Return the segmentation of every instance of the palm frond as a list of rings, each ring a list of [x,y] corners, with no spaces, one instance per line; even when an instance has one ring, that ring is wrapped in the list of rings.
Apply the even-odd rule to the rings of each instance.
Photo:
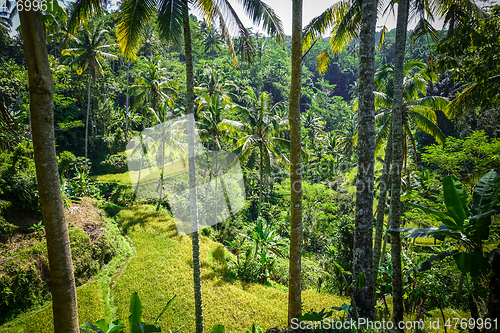
[[[146,28],[154,16],[156,4],[154,0],[124,0],[120,7],[120,18],[117,24],[116,36],[122,52],[126,58],[134,60],[137,52],[140,48]],[[167,14],[164,12],[159,14],[165,20]],[[164,6],[168,1],[173,2],[176,0],[166,0],[163,4]]]
[[[95,52],[97,56],[100,56],[106,59],[113,60],[117,60],[118,58],[118,56],[108,53],[96,50]]]
[[[328,68],[328,66],[331,60],[328,50],[324,50],[324,51],[317,55],[318,61],[317,65],[318,67],[318,72],[321,74],[325,72]]]
[[[431,108],[435,110],[440,110],[444,112],[448,107],[450,103],[449,99],[445,97],[437,96],[427,96],[422,98],[414,100],[410,103],[413,105],[425,106]]]
[[[388,31],[387,25],[386,27],[384,24],[382,31],[381,30],[381,35],[379,40],[378,49],[380,50],[382,47],[385,37],[385,36]]]
[[[381,149],[388,138],[391,132],[390,129],[391,117],[390,119],[390,115],[387,120],[385,122],[382,128],[378,134],[377,135],[375,141],[375,154],[378,154]]]
[[[384,109],[386,110],[375,115],[375,124],[376,126],[380,126],[381,124],[386,122],[389,121],[390,123],[391,119],[391,109]]]
[[[275,36],[278,42],[282,43],[285,47],[285,42],[284,38],[285,34],[283,27],[282,21],[272,8],[267,4],[260,0],[238,0],[243,6],[246,13],[252,20],[254,24],[258,25],[262,25],[263,27],[270,36]]]
[[[417,113],[427,118],[434,123],[438,122],[437,121],[437,117],[435,112],[433,108],[427,106],[421,105],[407,105],[406,107],[406,111],[410,111],[416,113]]]
[[[179,0],[164,0],[159,3],[158,10],[157,24],[160,35],[160,37],[166,40],[178,40],[178,37],[181,35],[182,31],[183,18],[184,14],[188,9],[185,1]]]
[[[97,15],[101,14],[103,10],[108,4],[108,0],[76,0],[74,4],[73,10],[69,19],[68,24],[68,29],[69,33],[74,33],[79,25],[84,22],[88,21],[92,15]]]
[[[437,125],[430,119],[423,115],[419,113],[411,111],[407,111],[408,115],[418,128],[424,132],[431,135],[441,146],[444,146],[445,139],[444,135]]]
[[[225,22],[222,16],[219,16],[219,23],[221,30],[221,35],[226,43],[227,46],[230,52],[233,62],[234,67],[235,66],[239,66],[238,62],[232,41],[232,39]],[[251,56],[247,55],[246,54],[247,59],[249,56],[251,59]],[[248,49],[246,46],[244,50]]]
[[[211,6],[215,11],[214,16],[219,18],[220,26],[221,24],[222,35],[231,52],[233,59],[233,64],[237,65],[238,63],[234,50],[228,27],[224,18],[225,13],[231,23],[236,25],[240,38],[242,38],[243,47],[242,48],[244,52],[243,56],[244,56],[249,64],[253,62],[253,56],[255,52],[250,34],[240,19],[238,15],[228,0],[218,0]],[[200,1],[206,1],[204,0],[197,0]]]
[[[392,99],[386,94],[382,92],[376,91],[374,91],[375,101],[375,105],[376,109],[383,108],[388,108],[392,107]]]
[[[424,36],[430,36],[435,42],[438,41],[439,37],[439,33],[426,18],[421,18],[412,32],[409,37],[412,46],[414,45],[417,40]]]
[[[444,112],[448,119],[452,119],[459,115],[463,115],[466,111],[475,107],[478,105],[478,99],[477,97],[481,95],[478,90],[480,89],[480,85],[476,83],[470,83],[465,89],[460,92],[460,94],[453,99]]]
[[[242,130],[245,128],[244,124],[243,124],[240,122],[232,120],[226,119],[225,119],[220,123],[221,129],[229,129],[234,130],[232,129]]]
[[[303,51],[305,51],[310,48],[310,47],[314,41],[319,38],[332,28],[335,18],[335,4],[328,8],[321,14],[310,21],[303,30]]]
[[[333,28],[330,37],[330,49],[335,54],[340,54],[342,51],[344,46],[358,36],[361,23],[361,4],[360,0],[354,0],[352,1],[341,1],[335,4],[335,9],[334,13],[335,19]]]

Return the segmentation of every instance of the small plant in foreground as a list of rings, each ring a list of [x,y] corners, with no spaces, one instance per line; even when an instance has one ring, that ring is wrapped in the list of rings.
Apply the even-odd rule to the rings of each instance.
[[[149,325],[145,323],[142,317],[143,307],[137,292],[134,292],[131,296],[129,311],[132,313],[129,317],[130,333],[161,332],[161,328],[156,326],[158,323],[161,317],[169,307],[176,296],[175,295],[169,300],[164,308],[158,316],[153,325]],[[82,327],[91,329],[97,333],[124,333],[124,321],[120,319],[116,320],[111,323],[107,323],[105,319],[100,319],[93,324],[89,322],[83,324]],[[91,331],[81,328],[80,327],[80,332],[87,333],[92,333]],[[179,328],[172,333],[178,332],[180,328]]]
[[[32,232],[33,232],[38,236],[42,236],[45,230],[45,226],[43,225],[43,221],[39,221],[38,223],[33,224],[33,226],[29,228]]]

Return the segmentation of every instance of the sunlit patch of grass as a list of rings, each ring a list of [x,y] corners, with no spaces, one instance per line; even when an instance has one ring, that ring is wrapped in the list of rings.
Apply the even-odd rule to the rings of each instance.
[[[95,280],[77,288],[78,312],[80,325],[85,322],[94,321],[100,318],[103,318],[105,313],[103,293],[100,284],[98,280]],[[0,333],[6,333],[22,332],[25,333],[53,333],[53,323],[52,306],[50,302],[48,305],[34,312],[26,314],[19,318],[0,327]]]
[[[127,318],[129,314],[128,307],[131,294],[137,290],[144,306],[144,317],[146,321],[153,322],[171,296],[178,295],[160,322],[163,330],[174,329],[184,325],[182,332],[194,332],[194,296],[193,289],[191,236],[178,236],[173,219],[165,214],[156,212],[150,206],[135,206],[121,211],[118,216],[118,221],[128,233],[137,250],[117,280],[114,289],[119,318]],[[266,328],[286,325],[288,297],[286,291],[271,287],[236,280],[223,273],[222,264],[216,259],[220,256],[221,245],[205,237],[200,237],[200,251],[201,257],[204,316],[206,331],[216,324],[224,324],[227,332],[241,332],[254,323]],[[337,296],[309,291],[303,291],[304,310],[319,310],[333,306],[339,306],[350,301]]]
[[[131,185],[131,179],[136,183],[139,176],[139,171],[128,171],[123,173],[113,174],[100,175],[96,176],[96,179],[103,182],[114,182],[127,185]],[[164,177],[168,177],[174,175],[184,172],[187,172],[187,166],[182,159],[171,163],[165,164],[164,169]],[[160,172],[161,168],[155,167],[149,167],[151,168],[146,168],[141,171],[140,181],[142,184],[160,179]]]
[[[100,175],[96,176],[96,180],[103,182],[113,182],[128,185],[130,185],[130,177],[128,172],[123,172],[125,173],[112,174]]]

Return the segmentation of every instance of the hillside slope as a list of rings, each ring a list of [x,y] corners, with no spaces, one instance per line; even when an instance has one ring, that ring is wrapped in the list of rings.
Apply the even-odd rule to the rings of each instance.
[[[182,326],[180,332],[194,332],[194,305],[192,267],[192,252],[190,236],[178,236],[173,218],[162,212],[156,212],[151,206],[139,205],[121,210],[116,217],[117,222],[136,249],[135,253],[109,282],[104,278],[98,278],[79,289],[79,297],[80,323],[105,317],[108,321],[117,318],[127,319],[129,315],[129,302],[131,294],[137,291],[144,306],[144,321],[152,323],[172,296],[178,295],[159,323],[164,331],[175,330]],[[282,327],[287,323],[287,292],[272,287],[235,280],[228,275],[225,257],[229,255],[220,243],[215,242],[205,237],[201,237],[201,254],[204,312],[205,325],[207,332],[214,324],[224,324],[227,332],[242,332],[254,323],[260,325],[264,328]],[[42,310],[2,326],[0,332],[51,332],[51,311],[50,306]],[[311,291],[303,291],[303,310],[319,310],[348,303],[347,299]],[[107,290],[111,290],[111,295],[107,295]],[[111,304],[107,304],[107,299],[111,299]]]

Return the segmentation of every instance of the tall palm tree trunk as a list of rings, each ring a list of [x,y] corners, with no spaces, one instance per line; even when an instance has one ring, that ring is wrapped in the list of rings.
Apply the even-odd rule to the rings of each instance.
[[[392,156],[392,133],[390,133],[388,138],[387,145],[385,152],[385,157],[383,167],[383,172],[381,176],[380,183],[380,190],[376,214],[376,228],[374,244],[373,263],[373,282],[376,283],[377,278],[381,252],[383,232],[385,213],[386,199],[389,186],[389,180],[390,168]]]
[[[303,228],[302,221],[302,186],[301,163],[301,129],[300,106],[301,82],[302,54],[302,0],[293,0],[292,19],[292,69],[290,93],[289,118],[290,130],[290,166],[291,188],[291,195],[290,250],[289,275],[288,310],[288,325],[291,326],[291,319],[300,317],[301,311],[301,254],[302,232]]]
[[[377,15],[377,0],[364,0],[362,6],[359,57],[359,100],[358,123],[358,155],[356,201],[353,268],[353,278],[362,288],[354,287],[353,296],[354,303],[359,309],[359,317],[373,318],[374,312],[373,297],[372,264],[373,256],[372,252],[373,214],[373,198],[375,131],[374,84],[375,60],[375,27]]]
[[[128,137],[127,132],[128,134],[128,127],[129,109],[129,74],[130,64],[130,60],[128,60],[127,67],[127,78],[126,97],[126,108],[125,127],[125,139],[126,141]]]
[[[54,127],[54,108],[53,97],[54,87],[48,57],[46,44],[40,11],[19,11],[29,80],[31,125],[39,196],[46,233],[47,246],[51,280],[51,291],[55,333],[79,333],[76,291],[72,261],[69,237],[60,188],[55,146]]]
[[[193,257],[193,277],[194,283],[195,311],[196,333],[204,333],[203,310],[201,280],[200,249],[198,223],[197,197],[195,159],[195,142],[194,138],[195,134],[194,122],[188,121],[188,140],[189,172],[190,202],[190,211],[192,227],[192,235]],[[183,21],[184,40],[186,63],[186,84],[187,90],[186,95],[186,114],[193,114],[194,100],[193,64],[191,41],[191,34],[189,20],[189,13],[187,9],[185,10]]]
[[[258,212],[258,216],[261,216],[262,195],[263,189],[263,170],[264,166],[263,157],[263,151],[262,142],[261,140],[259,144],[260,154],[260,182],[259,195]]]
[[[87,111],[86,118],[85,137],[85,158],[88,158],[88,136],[89,118],[90,108],[91,90],[90,91],[91,76],[92,76],[89,69],[88,93],[88,98]]]
[[[390,209],[390,228],[400,228],[400,206],[401,184],[401,171],[403,155],[403,91],[404,69],[404,60],[406,41],[409,0],[400,0],[398,4],[398,14],[396,30],[396,39],[394,79],[394,96],[391,126],[393,138],[392,145],[391,194]],[[396,324],[403,321],[403,303],[401,261],[401,238],[399,233],[396,232],[391,234],[391,258],[392,274],[393,306],[393,319]]]

